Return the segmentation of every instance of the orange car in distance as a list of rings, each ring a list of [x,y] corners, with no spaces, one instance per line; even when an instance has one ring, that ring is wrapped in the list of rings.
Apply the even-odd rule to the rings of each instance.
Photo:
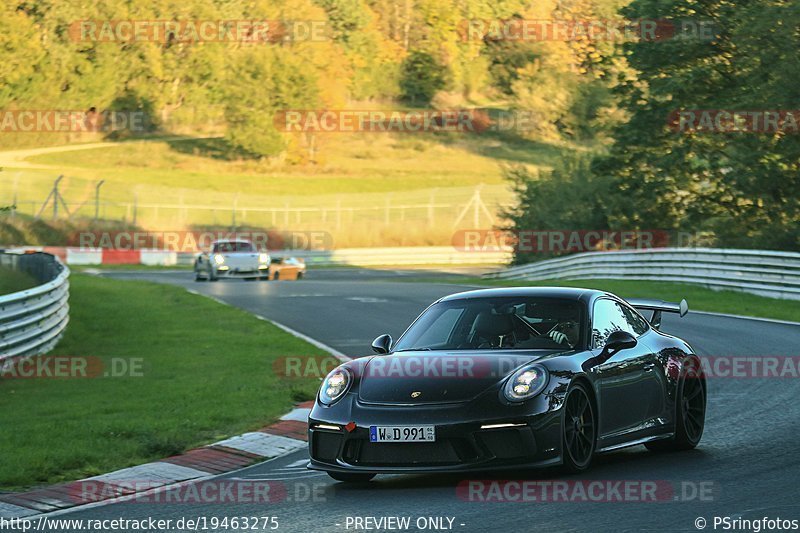
[[[292,257],[287,258],[273,258],[269,268],[269,280],[300,280],[306,275],[306,265],[303,259]]]

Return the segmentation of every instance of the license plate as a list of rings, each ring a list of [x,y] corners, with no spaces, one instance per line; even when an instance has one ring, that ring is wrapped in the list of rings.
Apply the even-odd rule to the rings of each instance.
[[[370,442],[435,442],[435,426],[370,426]]]

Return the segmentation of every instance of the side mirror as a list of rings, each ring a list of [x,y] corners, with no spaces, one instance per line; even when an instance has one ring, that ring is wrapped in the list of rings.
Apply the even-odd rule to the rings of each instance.
[[[391,336],[387,334],[384,334],[379,336],[373,341],[371,346],[374,352],[380,354],[384,354],[389,353],[393,341]]]
[[[611,333],[609,336],[603,349],[603,355],[606,359],[612,356],[621,350],[633,348],[637,345],[637,339],[629,332],[619,330]]]

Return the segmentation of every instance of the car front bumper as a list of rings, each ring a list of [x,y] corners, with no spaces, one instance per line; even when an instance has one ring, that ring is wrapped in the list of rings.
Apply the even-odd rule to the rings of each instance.
[[[214,269],[216,277],[223,278],[240,278],[267,277],[269,274],[269,265],[260,265],[253,267],[242,267],[228,268],[226,269],[218,267]]]
[[[469,418],[459,409],[442,409],[435,407],[422,411],[418,408],[389,407],[377,411],[373,408],[361,409],[354,399],[354,407],[345,418],[340,415],[346,409],[339,409],[339,415],[327,416],[328,407],[316,406],[309,419],[309,469],[337,472],[402,473],[443,472],[463,472],[551,466],[561,464],[561,411],[547,409],[498,418],[496,413],[491,417]],[[392,443],[374,443],[369,440],[369,425],[434,425],[436,429],[436,442]],[[351,422],[356,425],[348,430],[346,426]],[[324,427],[334,425],[337,429]]]

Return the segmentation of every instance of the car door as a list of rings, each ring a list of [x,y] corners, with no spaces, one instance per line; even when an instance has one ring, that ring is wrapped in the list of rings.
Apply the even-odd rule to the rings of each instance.
[[[620,303],[620,307],[639,344],[647,348],[647,352],[644,369],[645,369],[641,400],[646,405],[644,417],[646,421],[663,416],[666,408],[665,402],[667,386],[665,377],[666,373],[662,360],[652,348],[653,337],[654,333],[648,322],[635,310],[625,303]]]
[[[619,351],[589,371],[594,372],[599,402],[599,433],[601,437],[623,434],[640,426],[647,418],[652,387],[653,355],[645,342],[638,342],[635,347]],[[637,336],[636,332],[628,320],[622,304],[612,298],[599,298],[593,305],[591,337],[593,355],[598,356],[601,352],[609,335],[615,331],[622,330]]]

